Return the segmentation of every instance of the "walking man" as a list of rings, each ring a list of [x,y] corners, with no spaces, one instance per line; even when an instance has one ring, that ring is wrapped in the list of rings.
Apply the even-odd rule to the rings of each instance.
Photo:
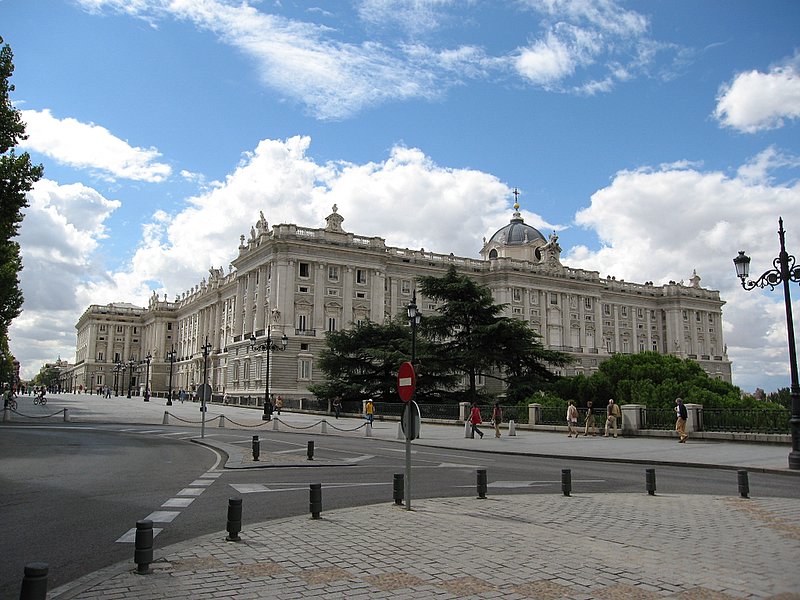
[[[618,438],[617,419],[620,415],[620,409],[613,399],[609,399],[607,410],[607,418],[605,426],[605,437],[609,437],[609,429],[613,429],[613,437]]]
[[[587,402],[587,410],[585,420],[585,424],[584,435],[585,437],[589,436],[590,428],[592,433],[590,434],[594,437],[596,435],[595,416],[593,410],[593,403],[590,399]]]
[[[685,430],[686,423],[688,416],[688,412],[683,402],[682,398],[678,397],[675,401],[676,405],[675,409],[676,413],[676,424],[675,428],[679,435],[679,443],[684,443],[688,437]]]
[[[494,424],[496,438],[501,438],[500,428],[500,424],[503,418],[502,408],[500,406],[499,402],[495,402],[494,405],[492,415],[492,420]]]

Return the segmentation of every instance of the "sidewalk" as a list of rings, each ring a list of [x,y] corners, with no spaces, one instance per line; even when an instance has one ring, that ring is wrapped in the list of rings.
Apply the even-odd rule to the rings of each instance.
[[[239,542],[225,542],[225,531],[164,548],[155,545],[155,561],[150,575],[136,575],[132,559],[79,579],[48,594],[50,599],[175,598],[393,598],[449,598],[694,599],[769,598],[773,600],[800,600],[800,501],[780,498],[751,498],[656,494],[492,495],[491,484],[487,500],[473,497],[415,500],[411,512],[390,503],[324,512],[317,521],[304,516],[246,526]],[[514,437],[465,439],[463,427],[422,425],[422,438],[412,443],[452,448],[644,462],[742,467],[795,474],[786,468],[787,447],[724,442],[688,442],[654,438],[568,438],[563,434],[521,431]],[[199,420],[198,404],[164,407],[162,402],[120,398],[98,402],[94,396],[53,396],[45,413],[68,407],[71,420],[161,424],[165,409],[170,411],[170,423]],[[232,421],[251,426],[253,431],[271,431],[273,423],[259,425],[260,413],[239,408],[210,406],[208,420],[224,412],[228,428],[236,427]],[[283,413],[278,428],[305,427],[322,418],[318,416]],[[343,430],[336,435],[367,435],[360,419],[326,419]],[[371,436],[384,441],[397,440],[397,422],[376,422]]]

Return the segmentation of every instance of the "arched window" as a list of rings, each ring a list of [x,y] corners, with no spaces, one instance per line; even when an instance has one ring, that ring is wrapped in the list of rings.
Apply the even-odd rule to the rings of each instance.
[[[496,249],[492,249],[489,253],[489,259],[496,259],[498,256],[497,250]]]

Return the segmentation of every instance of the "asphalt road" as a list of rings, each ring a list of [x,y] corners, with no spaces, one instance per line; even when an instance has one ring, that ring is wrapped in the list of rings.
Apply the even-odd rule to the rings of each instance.
[[[263,469],[215,469],[222,457],[210,449],[188,441],[200,431],[170,426],[78,425],[5,427],[0,430],[0,501],[4,523],[0,547],[0,597],[17,597],[25,563],[42,560],[50,565],[49,585],[52,589],[79,576],[121,560],[132,560],[134,544],[122,540],[137,521],[164,509],[162,504],[177,496],[213,468],[215,474],[185,508],[175,511],[172,521],[155,525],[163,530],[155,537],[156,548],[217,531],[224,535],[229,497],[243,498],[243,526],[272,519],[308,514],[310,483],[322,483],[324,510],[392,501],[393,474],[405,471],[404,445],[374,438],[321,436],[282,432],[260,432],[261,456],[280,456],[287,466]],[[416,446],[412,456],[412,498],[476,495],[476,469],[487,469],[489,495],[516,493],[561,493],[561,469],[571,469],[573,494],[609,492],[644,492],[644,466],[581,460],[548,459]],[[660,467],[656,472],[658,493],[738,495],[736,473],[730,470]],[[800,490],[794,477],[780,475],[750,473],[751,495],[800,498]],[[246,431],[210,430],[209,437],[251,450],[251,435]],[[315,441],[315,461],[306,460],[307,441]]]

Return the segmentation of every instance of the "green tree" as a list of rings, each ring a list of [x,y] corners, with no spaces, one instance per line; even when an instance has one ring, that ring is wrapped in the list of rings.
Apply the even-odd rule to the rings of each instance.
[[[21,313],[23,301],[18,275],[22,267],[19,244],[14,239],[18,233],[19,226],[23,219],[22,209],[28,206],[25,195],[41,177],[43,173],[42,165],[33,166],[27,153],[17,154],[15,148],[21,140],[26,139],[25,127],[18,110],[13,107],[9,95],[15,88],[9,81],[14,71],[13,52],[0,36],[0,350],[4,354],[0,363],[0,378],[4,381],[10,381],[12,359],[9,352],[8,333],[11,322]]]
[[[453,265],[443,277],[425,276],[418,278],[421,291],[425,297],[441,304],[435,314],[426,314],[421,325],[423,336],[437,345],[437,352],[447,370],[460,375],[466,380],[466,396],[469,401],[479,400],[476,382],[479,376],[500,380],[507,386],[509,399],[513,402],[525,397],[540,388],[542,384],[557,379],[547,366],[563,366],[571,360],[566,354],[545,349],[536,334],[522,321],[500,316],[506,306],[495,303],[490,290],[458,272]]]
[[[58,382],[60,373],[60,369],[52,365],[48,366],[46,365],[41,367],[40,371],[34,378],[32,382],[34,386],[44,386],[50,389],[58,386]]]

